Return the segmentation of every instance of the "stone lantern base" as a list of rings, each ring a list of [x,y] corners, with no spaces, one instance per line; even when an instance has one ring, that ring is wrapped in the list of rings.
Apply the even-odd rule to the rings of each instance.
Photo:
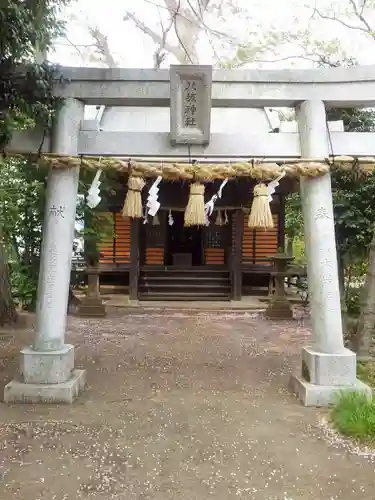
[[[100,296],[99,281],[99,274],[97,268],[88,268],[87,271],[88,279],[88,283],[87,294],[81,302],[78,309],[78,313],[80,316],[99,317],[104,317],[106,314],[106,310]]]
[[[106,310],[104,305],[101,299],[98,299],[89,297],[85,297],[81,302],[78,308],[78,315],[82,316],[93,317],[102,317],[106,316]]]
[[[283,297],[276,297],[272,297],[266,310],[266,317],[273,319],[293,319],[293,312],[289,300]]]

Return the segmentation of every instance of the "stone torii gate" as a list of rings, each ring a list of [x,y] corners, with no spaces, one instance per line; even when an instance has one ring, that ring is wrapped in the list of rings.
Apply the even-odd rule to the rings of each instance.
[[[310,70],[256,71],[213,71],[211,108],[245,108],[250,112],[267,107],[295,107],[297,114],[298,132],[276,133],[257,131],[256,123],[249,121],[245,126],[249,129],[241,134],[211,132],[190,146],[190,154],[196,159],[215,158],[310,158],[322,162],[332,154],[353,156],[357,158],[375,156],[375,134],[334,131],[327,134],[326,107],[375,107],[375,66]],[[50,169],[49,174],[38,292],[37,321],[33,346],[21,350],[21,381],[12,381],[5,387],[4,400],[8,402],[72,402],[85,385],[85,370],[74,370],[74,346],[65,343],[68,296],[79,172],[79,168]],[[56,83],[55,94],[65,99],[51,136],[44,141],[42,152],[74,156],[81,155],[168,158],[187,157],[187,147],[164,131],[101,130],[100,123],[85,119],[85,105],[126,107],[169,108],[175,87],[167,70],[76,68],[61,68],[66,83]],[[356,355],[344,347],[342,326],[330,174],[319,177],[301,179],[312,324],[312,346],[303,348],[301,374],[292,378],[292,387],[305,405],[329,405],[336,392],[343,389],[371,393],[370,389],[356,378]],[[36,152],[40,149],[42,130],[18,132],[9,147],[10,152],[25,153]],[[198,72],[211,87],[206,67],[181,67],[177,72]],[[209,105],[204,111],[208,128],[211,110]]]

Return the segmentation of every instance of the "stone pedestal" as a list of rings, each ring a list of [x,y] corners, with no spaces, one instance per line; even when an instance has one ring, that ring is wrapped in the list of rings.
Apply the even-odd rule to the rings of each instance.
[[[266,316],[271,319],[293,319],[293,313],[290,302],[284,297],[279,297],[275,296],[270,299],[268,306],[266,310]]]
[[[292,389],[299,397],[303,404],[307,406],[327,406],[334,403],[339,393],[347,390],[355,392],[362,392],[371,397],[372,391],[368,386],[356,378],[356,354],[345,348],[341,353],[333,354],[329,354],[317,352],[310,348],[303,348],[302,353],[302,358],[301,371],[300,375],[292,377],[291,383]]]
[[[78,313],[80,316],[95,317],[104,317],[106,314],[106,310],[100,296],[99,279],[98,269],[87,269],[88,283],[87,294],[81,302],[79,306]]]
[[[104,305],[100,299],[93,299],[86,296],[81,302],[79,306],[78,311],[79,316],[88,317],[106,317],[106,310]]]
[[[39,384],[25,383],[20,381],[14,380],[7,384],[4,390],[4,402],[11,403],[15,403],[36,404],[40,403],[49,404],[72,404],[85,387],[86,383],[86,374],[85,370],[74,369],[71,373],[69,377],[65,382],[57,384]]]
[[[344,347],[335,235],[331,183],[330,174],[313,178],[304,178],[300,180],[305,236],[305,252],[307,259],[307,267],[312,327],[312,347],[303,349],[301,367],[299,373],[291,379],[291,387],[305,406],[326,406],[334,403],[338,393],[345,391],[355,391],[364,392],[371,397],[371,389],[356,378],[356,355]],[[309,101],[301,104],[297,110],[302,157],[324,161],[329,155],[325,107],[322,101]]]
[[[36,314],[36,328],[33,346],[21,350],[20,376],[8,384],[4,390],[4,401],[26,403],[71,403],[85,385],[85,371],[74,369],[74,347],[64,342],[65,338],[70,277],[74,234],[79,172],[79,168],[64,168],[50,168],[47,186],[46,205],[41,256]],[[84,103],[69,98],[63,105],[54,128],[53,139],[53,152],[65,155],[76,155],[80,123],[84,116]]]
[[[5,387],[4,396],[4,402],[43,403],[60,403],[71,404],[79,393],[85,386],[85,370],[74,370],[74,345],[65,344],[61,349],[53,351],[47,352],[36,351],[31,347],[24,348],[21,352],[20,380],[13,380]]]

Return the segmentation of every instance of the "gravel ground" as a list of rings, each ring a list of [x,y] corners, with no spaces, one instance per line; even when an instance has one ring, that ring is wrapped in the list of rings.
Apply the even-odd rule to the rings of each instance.
[[[29,405],[0,405],[0,500],[151,499],[155,500],[254,499],[265,500],[374,499],[375,475],[372,452],[361,456],[357,448],[348,446],[326,427],[323,411],[304,408],[285,389],[290,374],[297,365],[300,347],[308,341],[309,329],[301,320],[290,322],[270,322],[257,315],[233,315],[176,313],[152,314],[128,314],[123,310],[112,310],[105,320],[70,318],[67,341],[76,345],[76,367],[87,368],[89,387],[73,406]],[[0,331],[0,380],[3,385],[11,379],[17,368],[19,349],[31,340],[32,330]]]

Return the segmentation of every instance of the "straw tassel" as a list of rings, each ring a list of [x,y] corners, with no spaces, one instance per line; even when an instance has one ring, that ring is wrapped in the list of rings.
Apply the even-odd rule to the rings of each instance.
[[[145,185],[145,181],[140,177],[134,177],[130,176],[128,180],[128,189],[122,212],[123,217],[142,218],[143,214],[142,209],[142,199],[141,194],[142,190]]]
[[[153,217],[152,224],[154,226],[158,226],[160,225],[160,221],[158,216],[156,213]]]
[[[224,221],[222,215],[221,210],[218,210],[216,219],[215,221],[215,225],[218,226],[222,226],[224,225]]]
[[[188,202],[187,206],[185,210],[184,221],[184,226],[204,226],[206,222],[205,215],[205,206],[204,199],[205,185],[198,182],[196,182],[190,185],[190,193]]]
[[[269,198],[268,188],[265,184],[261,183],[254,186],[254,196],[252,205],[248,221],[248,227],[252,228],[271,229],[274,227],[272,215],[270,207]]]

